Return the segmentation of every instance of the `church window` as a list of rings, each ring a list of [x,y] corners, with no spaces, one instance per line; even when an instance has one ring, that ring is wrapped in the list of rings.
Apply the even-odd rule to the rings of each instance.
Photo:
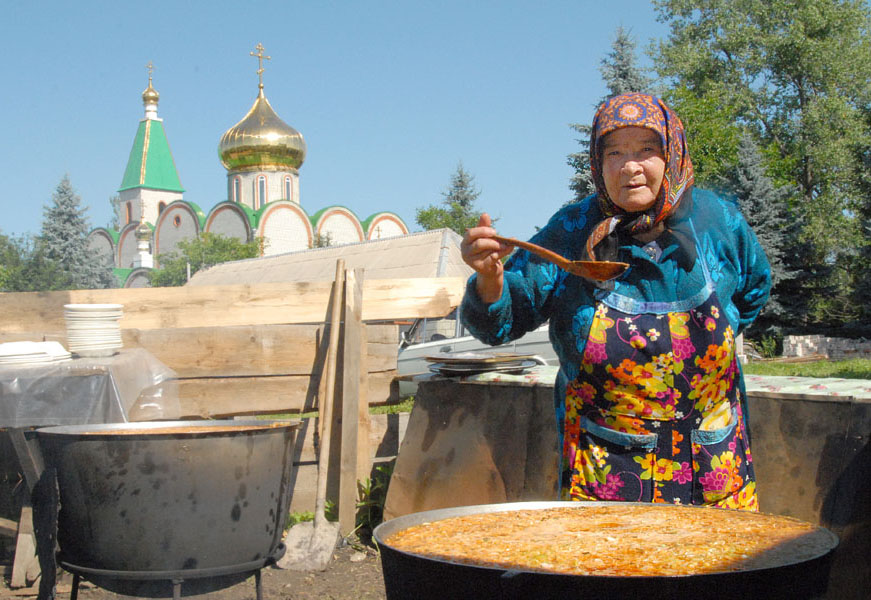
[[[268,200],[267,198],[266,179],[266,175],[259,175],[257,179],[258,203],[257,208],[258,208],[266,204]]]
[[[127,201],[126,206],[126,219],[125,224],[128,224],[132,222],[132,213],[133,215],[132,207],[132,203]]]
[[[285,196],[285,200],[292,200],[292,182],[291,177],[285,176],[284,180]]]
[[[180,216],[178,215],[176,215],[173,219],[173,225],[176,227],[180,227],[182,221]]]
[[[241,176],[236,176],[233,180],[233,194],[232,201],[237,203],[241,202]]]
[[[166,207],[166,203],[162,202],[161,201],[158,205],[158,214],[162,214],[162,213]]]

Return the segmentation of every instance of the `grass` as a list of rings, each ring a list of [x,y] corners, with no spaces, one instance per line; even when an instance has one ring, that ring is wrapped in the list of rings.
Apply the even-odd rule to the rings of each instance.
[[[766,361],[751,361],[742,366],[745,374],[762,375],[809,377],[824,378],[871,379],[871,359],[851,359],[840,361],[822,360],[810,362],[780,362],[776,360]]]

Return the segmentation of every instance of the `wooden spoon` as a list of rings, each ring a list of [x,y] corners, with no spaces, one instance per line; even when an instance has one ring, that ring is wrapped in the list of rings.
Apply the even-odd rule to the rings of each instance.
[[[558,254],[532,243],[493,234],[492,238],[507,245],[523,248],[556,265],[560,268],[574,275],[597,281],[604,281],[616,278],[620,275],[629,267],[628,263],[605,261],[572,261]]]

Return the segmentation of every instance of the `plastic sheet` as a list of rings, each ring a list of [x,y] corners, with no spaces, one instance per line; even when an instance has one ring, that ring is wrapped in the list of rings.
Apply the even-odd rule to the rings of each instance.
[[[121,350],[110,358],[76,358],[60,363],[31,365],[0,366],[0,427],[29,427],[55,425],[109,423],[179,418],[180,409],[176,387],[174,383],[175,373],[146,350],[139,348]]]

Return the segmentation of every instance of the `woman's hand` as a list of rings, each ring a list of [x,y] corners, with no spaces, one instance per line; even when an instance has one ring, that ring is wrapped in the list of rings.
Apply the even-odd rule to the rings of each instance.
[[[491,219],[487,213],[483,213],[480,217],[477,227],[467,229],[461,245],[461,251],[464,262],[474,269],[478,275],[476,285],[477,291],[481,300],[488,304],[496,301],[502,296],[503,278],[503,266],[501,259],[509,254],[512,250],[511,246],[504,245],[491,237],[497,232],[491,225]]]

